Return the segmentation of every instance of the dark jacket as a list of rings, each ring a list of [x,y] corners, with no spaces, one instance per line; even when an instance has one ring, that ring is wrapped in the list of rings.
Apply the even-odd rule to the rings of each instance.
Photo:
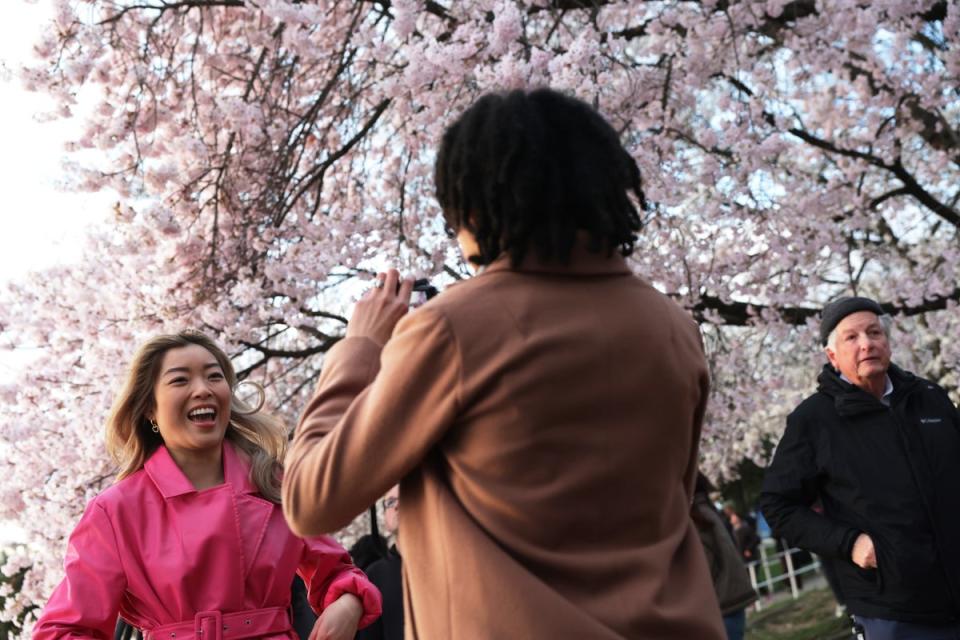
[[[891,365],[888,374],[893,385],[889,408],[860,388],[845,382],[827,365],[820,374],[818,391],[800,404],[787,418],[787,426],[764,480],[759,506],[775,533],[795,545],[833,559],[840,590],[851,614],[920,623],[933,623],[960,619],[960,417],[943,388]],[[878,569],[860,570],[850,559],[853,543],[861,531],[869,534],[875,545]],[[814,512],[809,506],[819,497],[823,503],[823,515]]]
[[[755,561],[760,559],[759,552],[759,546],[761,541],[753,526],[744,519],[741,518],[740,525],[734,529],[733,534],[738,552],[743,562]]]
[[[751,584],[748,572],[742,561],[740,553],[722,518],[705,494],[695,493],[691,513],[705,551],[715,591],[718,599],[722,614],[726,616],[741,610],[756,600],[757,596]]]
[[[372,563],[366,570],[369,579],[381,592],[383,599],[383,611],[381,617],[367,627],[359,631],[356,636],[357,640],[404,640],[403,598],[402,583],[402,559],[394,545],[384,557]]]

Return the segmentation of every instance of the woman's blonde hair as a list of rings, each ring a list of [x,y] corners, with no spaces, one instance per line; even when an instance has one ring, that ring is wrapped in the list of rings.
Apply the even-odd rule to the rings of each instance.
[[[141,346],[134,357],[125,382],[115,401],[106,425],[106,448],[118,466],[117,482],[141,469],[148,458],[164,442],[159,434],[153,432],[148,416],[155,408],[154,390],[165,353],[172,349],[196,345],[203,347],[216,358],[232,390],[236,387],[237,379],[235,371],[229,358],[215,342],[203,334],[193,330],[155,336]],[[230,423],[224,437],[248,455],[251,465],[251,480],[264,498],[280,504],[280,471],[287,441],[283,424],[275,417],[259,412],[249,413],[249,408],[232,393]]]

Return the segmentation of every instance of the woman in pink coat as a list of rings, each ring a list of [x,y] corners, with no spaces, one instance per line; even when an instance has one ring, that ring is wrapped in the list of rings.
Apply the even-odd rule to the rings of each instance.
[[[295,638],[289,613],[291,583],[296,572],[307,583],[309,603],[320,614],[310,638],[346,640],[381,614],[380,593],[352,563],[346,551],[330,537],[299,538],[290,531],[280,509],[280,466],[286,441],[281,424],[264,414],[247,412],[231,392],[237,381],[229,358],[211,340],[196,332],[154,337],[139,350],[107,424],[107,449],[119,465],[118,482],[91,501],[70,537],[65,562],[66,575],[49,600],[33,631],[33,638],[111,638],[118,615],[143,631],[145,638],[162,640],[229,640],[247,638]]]

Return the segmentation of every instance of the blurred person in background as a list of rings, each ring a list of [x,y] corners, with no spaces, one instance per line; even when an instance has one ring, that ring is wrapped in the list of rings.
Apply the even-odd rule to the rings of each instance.
[[[403,621],[402,559],[396,544],[399,521],[399,486],[394,486],[382,499],[384,518],[384,527],[389,547],[381,558],[373,562],[367,567],[366,572],[372,583],[380,590],[383,600],[383,611],[381,617],[372,624],[359,632],[357,636],[357,640],[404,640]]]
[[[759,537],[748,519],[735,512],[731,512],[729,516],[730,525],[732,529],[739,551],[742,557],[743,563],[760,560],[759,548],[761,541]]]
[[[740,552],[722,514],[714,507],[709,496],[715,489],[706,476],[698,472],[693,504],[691,514],[705,551],[715,592],[721,609],[727,640],[743,640],[746,624],[746,607],[758,600]]]

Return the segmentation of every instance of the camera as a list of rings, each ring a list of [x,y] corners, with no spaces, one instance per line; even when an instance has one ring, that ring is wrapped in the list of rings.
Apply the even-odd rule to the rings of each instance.
[[[428,279],[421,278],[414,281],[411,291],[411,306],[415,307],[420,305],[438,295],[439,291],[436,287],[432,285]],[[396,293],[399,294],[402,281],[398,281],[396,287]]]
[[[432,285],[427,279],[416,279],[413,285],[412,291],[416,293],[423,293],[424,301],[429,300],[436,296],[439,292],[437,288]]]
[[[439,293],[438,289],[431,284],[428,279],[416,279],[413,284],[410,306],[415,308],[425,303]]]

